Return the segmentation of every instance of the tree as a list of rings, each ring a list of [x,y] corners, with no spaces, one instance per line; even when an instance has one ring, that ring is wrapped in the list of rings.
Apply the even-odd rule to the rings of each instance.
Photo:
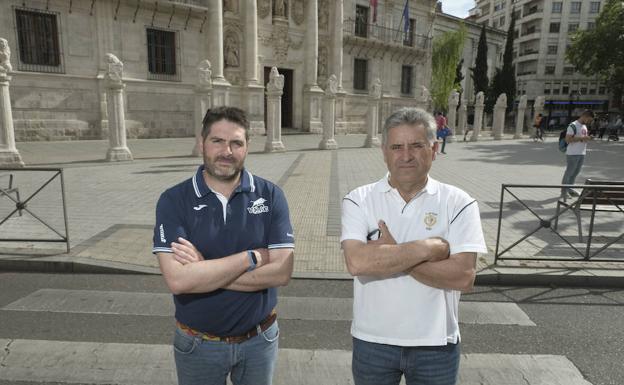
[[[486,30],[486,25],[483,24],[479,40],[477,54],[475,62],[475,67],[471,68],[475,95],[480,91],[487,92],[489,82],[487,74],[488,70],[487,58],[488,52]]]
[[[456,67],[461,55],[466,35],[466,29],[465,25],[461,24],[459,30],[452,32],[447,32],[435,39],[433,44],[432,61],[432,85],[431,94],[435,110],[447,111],[448,107],[448,96],[455,86],[456,71]]]
[[[512,111],[514,102],[516,95],[516,87],[515,68],[513,64],[513,51],[515,28],[515,12],[512,11],[510,24],[508,29],[504,54],[503,57],[503,66],[501,72],[499,81],[502,83],[498,85],[499,96],[502,93],[506,93],[508,102],[507,111]]]
[[[620,0],[607,0],[602,10],[596,20],[594,29],[580,30],[572,36],[571,44],[566,54],[567,60],[575,66],[576,70],[587,76],[598,76],[609,85],[612,91],[616,108],[621,108],[624,87],[624,3]]]

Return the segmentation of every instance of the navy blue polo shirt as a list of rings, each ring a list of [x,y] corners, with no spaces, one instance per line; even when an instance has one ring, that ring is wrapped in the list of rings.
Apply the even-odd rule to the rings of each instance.
[[[281,189],[272,183],[242,169],[241,182],[224,206],[217,196],[206,184],[202,174],[204,166],[200,166],[193,177],[167,190],[161,195],[156,208],[156,220],[153,253],[172,252],[171,243],[181,237],[190,241],[202,254],[205,259],[217,259],[246,250],[261,248],[294,248],[294,238],[286,199]],[[255,292],[243,292],[221,289],[207,293],[174,295],[177,320],[193,329],[219,336],[232,336],[244,334],[268,316],[277,303],[277,288],[269,288]]]

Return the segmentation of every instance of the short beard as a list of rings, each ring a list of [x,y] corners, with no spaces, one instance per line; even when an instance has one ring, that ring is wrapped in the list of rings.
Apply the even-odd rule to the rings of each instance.
[[[207,174],[212,177],[220,181],[226,182],[230,182],[236,179],[240,174],[244,165],[234,168],[232,174],[225,175],[216,173],[216,168],[208,164],[208,162],[204,161],[204,169]]]

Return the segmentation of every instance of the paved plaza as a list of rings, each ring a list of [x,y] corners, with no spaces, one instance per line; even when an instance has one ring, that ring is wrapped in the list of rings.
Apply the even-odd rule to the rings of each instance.
[[[17,143],[26,166],[63,168],[71,253],[65,254],[65,244],[30,242],[2,242],[2,263],[9,266],[48,266],[53,262],[57,269],[115,269],[138,272],[158,273],[157,263],[150,251],[155,204],[161,192],[176,183],[192,176],[202,159],[189,156],[194,143],[192,138],[149,140],[129,140],[129,146],[135,158],[132,162],[109,163],[104,161],[108,141],[50,142]],[[618,278],[623,275],[620,263],[596,262],[588,265],[556,260],[578,258],[585,253],[586,242],[579,242],[576,219],[570,211],[560,217],[558,231],[562,237],[545,227],[507,251],[502,257],[532,258],[537,256],[546,262],[506,262],[493,266],[496,245],[502,184],[558,185],[564,170],[565,156],[557,150],[556,138],[550,137],[543,143],[536,143],[528,139],[493,141],[486,132],[480,142],[455,142],[447,145],[447,155],[438,155],[430,174],[438,180],[459,186],[478,200],[489,254],[479,256],[479,278],[530,274],[531,279],[546,275]],[[286,153],[263,153],[265,137],[252,137],[246,165],[251,171],[280,185],[288,198],[296,237],[295,277],[348,278],[339,244],[341,199],[349,191],[357,186],[379,180],[387,171],[379,148],[363,148],[365,135],[337,136],[339,150],[323,151],[317,149],[321,136],[297,134],[283,136]],[[499,250],[503,250],[539,227],[539,219],[554,216],[558,194],[558,189],[510,189],[532,212],[507,192],[505,196]],[[576,183],[589,179],[624,180],[624,142],[591,142],[584,167]],[[64,235],[61,199],[60,178],[56,178],[28,203],[28,209]],[[1,225],[3,238],[53,238],[58,236],[27,212],[13,216]],[[592,252],[623,233],[622,213],[600,213],[596,216]],[[19,188],[23,200],[54,173],[16,172],[14,182]],[[597,255],[596,259],[624,259],[621,239]],[[16,207],[4,196],[0,201],[2,219]],[[589,215],[585,213],[581,220],[584,236],[588,233]],[[565,239],[579,250],[574,252]]]

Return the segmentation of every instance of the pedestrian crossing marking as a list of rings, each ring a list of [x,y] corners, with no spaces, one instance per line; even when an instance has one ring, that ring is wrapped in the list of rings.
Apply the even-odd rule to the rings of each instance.
[[[150,293],[111,291],[54,289],[40,289],[2,308],[4,310],[102,314],[152,316],[174,316],[174,307],[171,294],[165,293]],[[352,298],[287,297],[278,297],[278,310],[281,319],[301,320],[352,321]],[[470,302],[460,302],[459,321],[464,324],[486,324],[536,326],[516,303],[500,302]]]
[[[100,384],[169,385],[176,382],[172,347],[167,345],[79,342],[19,339],[13,340],[0,339],[0,381],[11,381]],[[536,385],[540,384],[559,385],[591,385],[568,359],[562,356],[550,355],[468,354],[463,354],[461,361],[458,385],[501,385]],[[342,385],[353,384],[351,373],[351,352],[343,350],[322,350],[280,349],[273,384],[278,385]]]

